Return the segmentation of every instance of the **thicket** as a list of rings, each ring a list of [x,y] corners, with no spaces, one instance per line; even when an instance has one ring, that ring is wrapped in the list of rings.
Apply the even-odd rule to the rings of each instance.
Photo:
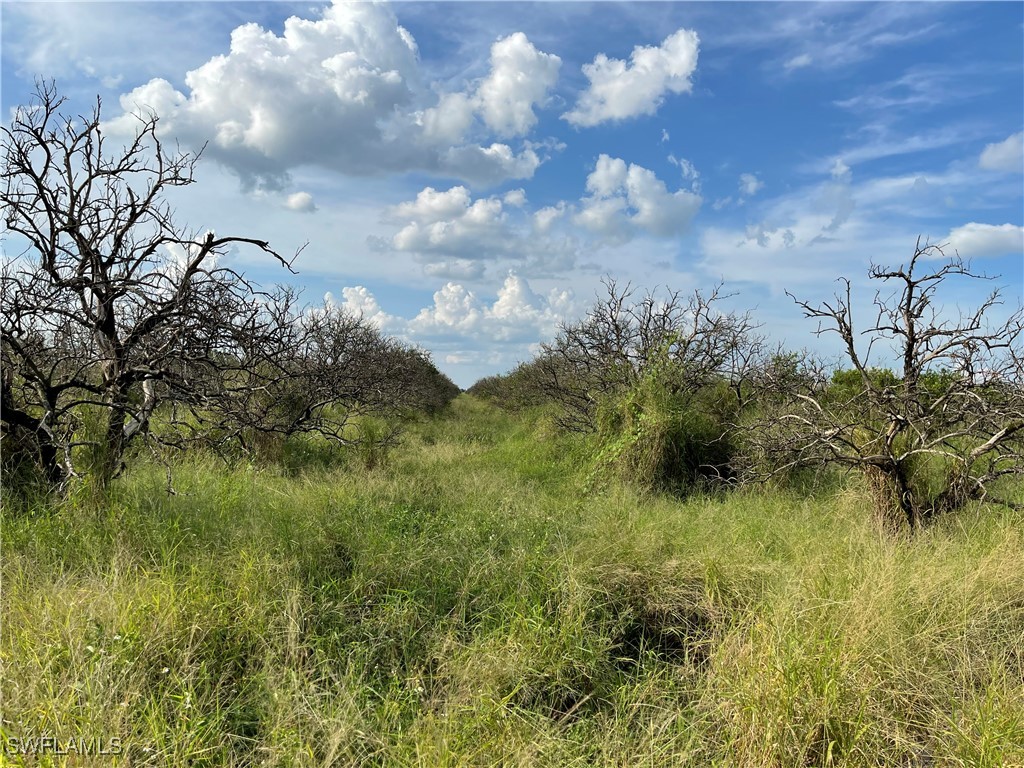
[[[918,243],[908,264],[895,268],[871,267],[870,278],[898,286],[893,293],[876,295],[876,323],[854,329],[849,280],[844,295],[820,305],[797,301],[807,316],[819,321],[818,333],[837,333],[842,340],[846,367],[827,364],[813,356],[768,348],[748,315],[720,311],[721,290],[685,298],[677,293],[643,293],[606,281],[606,292],[580,321],[563,325],[554,341],[507,376],[485,379],[470,390],[506,408],[548,403],[556,408],[556,420],[563,430],[593,435],[595,480],[614,473],[644,486],[683,492],[709,484],[798,480],[808,472],[838,467],[860,473],[872,489],[877,522],[890,531],[914,530],[933,518],[976,501],[1015,504],[998,493],[998,482],[1024,472],[1024,309],[994,318],[1002,303],[997,290],[974,309],[952,317],[941,306],[941,289],[957,289],[956,281],[984,280],[957,257],[947,259],[940,246]],[[868,365],[871,350],[896,362],[893,368]]]
[[[386,337],[365,320],[329,306],[308,307],[289,289],[262,290],[223,259],[232,247],[250,247],[291,270],[289,261],[259,239],[192,232],[176,223],[164,193],[193,183],[198,155],[163,146],[156,115],[141,115],[134,139],[115,149],[102,133],[99,102],[88,116],[67,115],[52,83],[40,83],[33,103],[18,110],[1,134],[4,228],[17,256],[7,257],[0,271],[0,413],[6,482],[62,490],[84,475],[105,489],[135,452],[199,447],[224,453],[280,454],[284,443],[305,436],[360,448],[372,464],[395,439],[403,417],[442,409],[459,391],[420,350]],[[751,315],[728,310],[721,286],[709,292],[642,291],[607,279],[604,293],[582,319],[564,323],[555,338],[510,374],[479,381],[471,391],[510,409],[547,407],[560,430],[589,435],[594,449],[592,480],[617,475],[651,488],[684,492],[711,484],[793,476],[810,468],[838,466],[861,472],[875,490],[875,511],[888,528],[915,527],[975,500],[1009,502],[995,495],[1000,480],[1024,472],[1024,309],[993,322],[1001,301],[997,291],[974,310],[953,318],[939,308],[939,289],[957,281],[981,279],[958,258],[946,259],[941,247],[919,242],[907,266],[871,268],[870,277],[897,289],[876,297],[876,323],[854,329],[850,291],[820,305],[796,301],[805,314],[842,340],[847,371],[766,346]],[[887,346],[893,370],[868,365],[870,349]]]
[[[724,297],[720,289],[684,296],[678,292],[640,292],[631,285],[621,286],[609,279],[604,282],[605,293],[579,321],[563,324],[554,340],[544,345],[536,358],[503,377],[490,377],[469,390],[504,407],[545,404],[555,406],[555,421],[564,431],[591,435],[595,446],[593,481],[616,474],[652,488],[686,491],[710,479],[731,480],[736,446],[731,425],[736,423],[746,394],[747,380],[763,344],[749,315],[719,310]]]
[[[31,103],[16,110],[10,123],[0,130],[0,190],[7,255],[0,269],[0,417],[5,487],[65,491],[81,477],[104,489],[125,467],[128,456],[145,446],[161,455],[172,447],[254,451],[304,433],[343,445],[384,445],[394,440],[396,418],[410,411],[440,409],[459,392],[422,351],[386,337],[365,320],[334,307],[304,307],[291,289],[262,290],[224,258],[236,247],[250,247],[290,270],[292,266],[264,240],[193,232],[177,223],[165,196],[171,188],[192,185],[199,154],[170,149],[161,141],[156,115],[139,115],[137,132],[127,145],[115,148],[103,133],[99,101],[89,115],[68,115],[53,83],[41,82]]]

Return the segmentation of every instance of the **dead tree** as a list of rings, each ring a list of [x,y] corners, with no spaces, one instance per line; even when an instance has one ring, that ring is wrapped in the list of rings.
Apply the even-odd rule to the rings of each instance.
[[[99,101],[89,115],[77,116],[61,112],[64,104],[53,83],[41,82],[30,105],[18,108],[9,125],[2,128],[1,197],[7,254],[0,276],[0,349],[2,353],[2,422],[4,436],[30,447],[51,485],[60,486],[77,473],[81,456],[91,456],[92,471],[102,485],[119,472],[128,446],[147,430],[162,393],[193,391],[196,397],[211,367],[232,367],[235,343],[246,334],[267,334],[261,295],[242,275],[217,261],[232,247],[250,245],[288,267],[288,263],[263,240],[192,233],[177,225],[164,195],[171,188],[192,185],[199,154],[168,149],[158,137],[157,116],[140,117],[136,135],[124,145],[116,145],[103,135]]]
[[[671,374],[663,376],[661,384],[670,389],[670,396],[691,396],[710,384],[725,382],[739,394],[742,383],[763,343],[750,316],[717,309],[724,296],[719,285],[707,294],[698,291],[688,297],[675,290],[662,296],[650,291],[636,297],[632,286],[621,287],[609,279],[604,281],[605,293],[581,321],[563,324],[555,340],[542,346],[541,354],[531,365],[531,379],[544,397],[561,405],[561,426],[573,431],[593,431],[598,407],[609,397],[629,390],[659,366],[671,366]]]
[[[915,528],[937,515],[958,509],[971,500],[1011,502],[993,497],[993,481],[1024,472],[1024,309],[1018,308],[1002,321],[989,322],[1002,303],[999,290],[992,292],[975,310],[949,315],[939,303],[939,292],[950,280],[985,280],[958,257],[947,259],[941,246],[918,242],[908,265],[895,268],[872,266],[870,278],[897,286],[895,292],[875,294],[875,323],[861,331],[854,324],[850,282],[843,278],[844,290],[832,301],[817,305],[794,299],[807,317],[818,320],[817,334],[836,333],[842,341],[844,356],[853,368],[827,386],[821,383],[808,387],[775,388],[769,394],[775,405],[751,433],[753,443],[775,459],[775,472],[798,466],[834,464],[860,471],[867,477],[875,496],[876,510],[889,528]],[[870,366],[871,354],[886,345],[894,370]]]
[[[429,361],[429,354],[387,336],[363,317],[333,306],[309,307],[300,305],[295,294],[284,290],[264,306],[265,320],[240,335],[232,350],[231,365],[221,364],[214,373],[221,379],[204,400],[192,402],[193,410],[184,422],[217,419],[217,434],[222,442],[238,439],[244,446],[254,438],[273,436],[283,439],[302,434],[315,434],[339,445],[353,445],[369,439],[385,443],[393,442],[399,434],[402,418],[415,411],[433,411],[445,406],[460,391]],[[384,431],[369,438],[359,430],[362,417],[372,417],[388,421]],[[260,333],[259,328],[273,331]]]

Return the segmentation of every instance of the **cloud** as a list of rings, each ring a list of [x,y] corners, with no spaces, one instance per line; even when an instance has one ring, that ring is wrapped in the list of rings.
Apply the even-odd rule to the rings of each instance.
[[[422,309],[408,325],[408,331],[415,337],[458,336],[475,336],[480,334],[485,315],[485,308],[474,293],[460,284],[449,282],[433,295],[433,306]]]
[[[705,258],[701,266],[712,274],[726,276],[730,279],[768,285],[773,292],[781,292],[791,284],[826,283],[841,273],[853,277],[865,270],[870,254],[887,252],[905,234],[912,244],[915,234],[906,234],[898,224],[889,224],[879,217],[887,217],[892,204],[887,198],[868,209],[857,207],[865,186],[854,188],[853,175],[847,166],[834,163],[832,171],[823,180],[760,202],[755,208],[760,218],[746,222],[745,227],[725,226],[707,227],[699,235]],[[875,196],[871,194],[863,195],[870,200]]]
[[[627,203],[625,197],[619,194],[613,197],[592,197],[583,199],[581,209],[573,218],[573,222],[579,226],[607,241],[622,243],[627,241],[632,237],[628,226],[627,209]]]
[[[841,168],[833,167],[832,182],[823,185],[821,191],[821,199],[824,204],[835,210],[833,217],[822,229],[822,234],[834,234],[850,219],[856,207],[856,202],[853,194],[851,182],[852,176],[848,168],[843,172]]]
[[[989,144],[983,150],[979,158],[978,164],[982,169],[1017,173],[1024,173],[1024,132],[1017,132],[1001,142]]]
[[[442,193],[428,186],[418,194],[415,201],[406,202],[394,207],[390,215],[393,220],[407,220],[405,224],[390,240],[395,250],[419,254],[423,256],[440,255],[446,257],[455,256],[470,260],[491,259],[507,253],[510,246],[507,220],[502,199],[495,196],[473,200],[465,187],[457,186]]]
[[[912,112],[916,115],[937,110],[948,111],[952,103],[963,106],[963,103],[993,90],[990,81],[994,73],[991,63],[957,61],[955,65],[913,65],[898,77],[888,81],[863,83],[852,96],[834,101],[835,105],[848,110],[861,117],[870,112],[890,119],[899,112]]]
[[[630,218],[633,223],[650,234],[661,237],[667,237],[681,234],[688,229],[691,221],[701,206],[702,198],[694,193],[683,190],[670,193],[663,182],[656,177],[653,171],[631,164],[626,182],[627,200],[636,213]]]
[[[806,67],[812,64],[813,60],[809,54],[803,53],[788,60],[783,64],[784,70],[791,71]]]
[[[865,273],[868,263],[866,254],[898,251],[906,243],[894,235],[879,235],[874,228],[860,221],[850,221],[839,231],[832,233],[827,231],[834,218],[823,204],[811,205],[805,200],[798,204],[796,200],[773,208],[765,220],[742,228],[708,227],[700,233],[700,247],[704,257],[700,265],[707,274],[724,276],[732,283],[752,283],[767,286],[773,293],[780,294],[797,286],[817,286],[827,293],[831,288],[831,281],[841,274],[856,279]]]
[[[973,223],[944,230],[936,222],[945,217],[943,198],[949,194],[972,198],[978,207],[991,208],[1013,191],[1009,185],[994,184],[990,177],[955,162],[944,174],[913,173],[899,176],[864,178],[855,184],[854,175],[845,164],[836,169],[833,156],[833,170],[820,181],[765,200],[757,206],[759,218],[745,226],[715,226],[703,228],[699,235],[704,258],[700,265],[708,274],[765,286],[774,294],[797,285],[817,285],[824,296],[831,292],[830,281],[840,275],[865,282],[870,259],[891,263],[907,256],[919,234],[932,232],[932,242],[947,243],[967,259],[1024,254],[1024,230],[1017,222],[998,225]]]
[[[371,248],[412,255],[430,276],[469,280],[478,279],[484,274],[483,264],[512,268],[528,276],[563,274],[575,265],[581,252],[626,243],[638,237],[671,239],[687,232],[703,201],[699,194],[683,189],[672,191],[651,170],[602,154],[585,182],[586,193],[577,203],[563,200],[533,211],[522,188],[499,194],[476,197],[462,184],[445,190],[425,187],[411,200],[392,206],[383,221],[395,227],[388,237],[371,237]]]
[[[590,84],[580,95],[574,108],[561,117],[576,127],[591,127],[610,120],[622,120],[642,115],[654,114],[662,103],[666,94],[689,93],[692,89],[692,77],[698,62],[699,39],[695,31],[680,29],[663,41],[660,46],[635,46],[628,63],[599,53],[591,63],[584,65],[582,69]]]
[[[474,292],[455,282],[449,282],[434,294],[432,306],[422,309],[406,326],[405,333],[412,339],[460,338],[502,343],[529,343],[553,335],[559,322],[565,314],[575,308],[575,297],[571,291],[554,289],[546,296],[540,296],[533,291],[526,279],[510,271],[492,304],[486,304]]]
[[[569,210],[567,205],[564,201],[560,201],[555,205],[542,208],[533,214],[533,226],[535,231],[542,234],[549,232],[557,221],[564,217]]]
[[[507,144],[494,143],[487,147],[471,145],[450,148],[442,154],[436,169],[468,181],[490,186],[506,179],[530,179],[543,161],[531,146],[516,155]]]
[[[739,178],[739,186],[740,194],[747,197],[755,195],[758,191],[764,187],[764,182],[756,177],[756,175],[748,173],[743,173]]]
[[[362,318],[384,331],[395,332],[403,326],[402,320],[383,311],[374,295],[365,286],[356,286],[342,288],[343,301],[339,304],[331,292],[325,294],[325,303],[329,306],[339,306],[346,311],[354,315]]]
[[[110,122],[111,129],[130,134],[135,128],[134,114],[155,112],[162,118],[161,129],[195,147],[207,143],[207,154],[235,171],[247,188],[283,189],[290,181],[289,171],[302,166],[320,167],[350,175],[365,176],[417,170],[458,177],[474,183],[493,184],[508,178],[529,178],[544,159],[531,144],[517,151],[505,143],[465,143],[475,126],[503,137],[525,135],[536,123],[533,107],[544,99],[556,80],[560,59],[537,51],[521,32],[497,41],[492,48],[491,70],[474,92],[433,95],[424,84],[416,42],[386,5],[337,2],[324,9],[320,19],[288,18],[280,36],[251,22],[233,29],[229,52],[212,58],[186,74],[184,92],[159,77],[119,97],[124,114]]]
[[[391,335],[431,349],[436,358],[450,365],[465,366],[462,372],[475,378],[499,368],[508,369],[517,362],[530,359],[536,353],[539,342],[553,337],[561,320],[578,316],[584,308],[571,289],[553,288],[545,292],[536,291],[525,278],[514,272],[507,272],[494,297],[488,298],[456,281],[449,281],[434,293],[430,304],[409,317],[395,316],[384,311],[373,294],[363,286],[343,288],[342,307],[369,320]],[[329,293],[325,299],[330,306],[338,304]]]
[[[168,81],[156,79],[120,98],[125,112],[152,109],[168,121],[167,130],[195,145],[209,139],[208,154],[237,171],[248,186],[283,187],[289,168],[302,165],[323,165],[351,173],[368,174],[380,169],[411,164],[410,151],[381,151],[390,143],[385,132],[397,109],[411,101],[413,84],[418,79],[416,43],[382,5],[336,4],[325,9],[321,20],[313,21],[292,17],[286,20],[282,37],[249,22],[232,31],[229,54],[214,57],[184,77],[190,95],[174,92]]]
[[[977,133],[976,126],[964,124],[958,125],[954,124],[946,125],[934,130],[917,132],[909,135],[894,135],[884,122],[867,125],[866,129],[875,134],[875,138],[863,144],[843,150],[841,155],[846,163],[860,163],[882,158],[928,151],[962,143],[973,140]]]
[[[699,191],[699,185],[700,173],[692,162],[684,158],[678,158],[671,154],[668,157],[668,161],[679,168],[683,179],[692,181],[694,186],[694,191]]]
[[[518,208],[525,206],[527,201],[525,190],[520,188],[518,189],[510,190],[503,195],[502,199],[505,205]]]
[[[494,42],[491,51],[491,72],[480,84],[476,93],[477,108],[486,125],[502,137],[525,136],[538,121],[532,108],[545,100],[549,91],[556,83],[561,62],[558,56],[539,52],[521,31]]]
[[[438,144],[454,144],[462,141],[474,122],[475,106],[470,96],[461,92],[444,94],[440,97],[437,105],[423,111],[419,117],[419,121],[427,141]]]
[[[664,182],[657,178],[653,171],[634,164],[627,166],[624,160],[601,154],[586,182],[586,188],[591,194],[580,201],[581,209],[574,218],[575,222],[586,229],[613,241],[622,241],[632,236],[635,231],[657,237],[672,237],[687,231],[703,200],[697,193],[681,189],[670,193]]]
[[[17,61],[15,72],[30,81],[35,77],[57,78],[65,89],[70,79],[81,76],[93,81],[82,90],[91,91],[96,83],[106,89],[116,89],[128,73],[138,80],[152,77],[169,67],[180,72],[207,59],[209,50],[220,43],[223,12],[216,4],[194,3],[177,7],[173,15],[155,3],[126,3],[116,7],[117,23],[112,25],[108,14],[90,3],[6,3],[3,7],[4,68]],[[139,56],[139,40],[144,40],[146,56]]]
[[[774,52],[781,48],[786,52],[779,58],[783,67],[791,70],[813,64],[816,71],[822,72],[848,66],[878,55],[887,49],[905,47],[908,41],[941,35],[950,28],[946,25],[929,22],[943,11],[923,4],[888,3],[865,7],[829,3],[791,3],[781,5],[747,6],[745,23],[736,25],[715,36],[713,41],[716,46],[738,46],[748,50],[759,48]]]
[[[849,178],[851,172],[849,167],[842,159],[837,157],[834,162],[830,170],[831,177],[836,180],[845,180]]]
[[[951,230],[947,239],[949,246],[964,258],[979,258],[1003,256],[1012,254],[1019,256],[1024,255],[1024,227],[1010,224],[994,225],[971,222]]]
[[[291,194],[287,197],[285,203],[285,207],[291,210],[299,212],[315,212],[317,209],[311,194],[302,191]]]
[[[586,189],[597,197],[608,197],[618,192],[624,187],[628,173],[627,164],[621,159],[602,154],[598,159],[594,171],[590,173],[586,181]]]
[[[424,274],[430,277],[451,280],[478,280],[483,277],[486,270],[485,266],[481,263],[463,259],[456,259],[437,263],[429,263],[424,265]]]
[[[438,191],[431,187],[427,187],[418,193],[415,201],[404,202],[392,208],[391,215],[395,218],[411,218],[417,221],[426,222],[449,218],[460,215],[469,207],[471,200],[469,190],[462,186],[457,186],[443,192]]]
[[[484,274],[483,263],[502,263],[532,272],[568,269],[574,263],[578,246],[571,237],[555,232],[554,224],[563,215],[564,207],[553,206],[531,214],[524,191],[518,188],[502,194],[474,198],[465,186],[456,186],[444,191],[428,187],[419,192],[415,200],[404,202],[389,209],[385,221],[398,226],[398,230],[382,242],[385,248],[414,256],[431,276],[474,280]]]

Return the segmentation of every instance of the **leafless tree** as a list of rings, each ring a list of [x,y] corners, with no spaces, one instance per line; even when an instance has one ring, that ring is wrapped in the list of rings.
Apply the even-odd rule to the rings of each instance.
[[[667,291],[663,297],[652,291],[637,296],[632,286],[620,287],[613,279],[604,280],[605,294],[580,322],[563,324],[554,342],[544,345],[534,364],[533,379],[546,397],[562,405],[561,425],[573,431],[589,431],[595,428],[595,414],[603,399],[636,386],[657,365],[669,364],[673,372],[662,380],[674,396],[693,394],[712,383],[727,382],[739,395],[742,383],[763,344],[749,315],[719,311],[718,306],[724,298],[720,285],[707,294],[697,291],[688,298],[678,291]]]
[[[194,403],[198,413],[219,419],[217,433],[222,440],[238,437],[243,444],[253,435],[275,435],[284,438],[299,434],[314,434],[347,446],[367,439],[358,429],[359,417],[370,416],[392,419],[385,432],[371,439],[391,443],[399,433],[399,418],[414,411],[440,410],[460,391],[431,362],[427,353],[386,336],[366,319],[334,306],[302,307],[293,293],[283,292],[265,308],[274,315],[261,326],[275,331],[271,336],[250,331],[242,334],[233,356],[233,366],[219,366],[220,384],[205,401]]]
[[[818,320],[818,334],[837,333],[852,370],[826,386],[820,377],[805,378],[803,387],[791,380],[773,390],[778,406],[752,430],[753,442],[775,457],[775,471],[801,465],[836,464],[864,472],[875,493],[877,510],[888,527],[916,527],[933,516],[960,508],[970,500],[997,500],[992,494],[992,481],[1024,472],[1024,310],[1018,308],[1002,321],[989,322],[1002,302],[999,291],[993,291],[976,309],[951,316],[938,304],[939,290],[953,284],[947,281],[983,279],[958,257],[947,259],[942,247],[918,241],[908,265],[895,268],[872,266],[870,279],[896,284],[895,292],[875,294],[875,323],[861,331],[854,324],[850,281],[843,278],[844,290],[832,301],[818,305],[796,300],[806,316]],[[870,366],[871,353],[881,346],[888,346],[896,363],[895,371]]]
[[[202,381],[194,376],[233,358],[239,339],[248,334],[260,337],[267,329],[262,295],[242,275],[219,261],[232,247],[250,245],[286,266],[290,265],[263,240],[192,233],[177,225],[165,197],[167,190],[192,184],[199,154],[166,148],[157,134],[158,117],[141,117],[134,138],[118,148],[103,135],[99,101],[89,115],[77,116],[61,112],[64,104],[53,83],[41,82],[30,105],[20,107],[2,131],[1,192],[6,248],[21,252],[5,258],[0,276],[0,344],[2,351],[2,422],[5,435],[31,446],[51,483],[59,486],[76,473],[76,457],[84,447],[102,458],[92,470],[103,483],[118,473],[128,446],[147,429],[161,391],[189,392]],[[83,429],[84,414],[95,414],[100,425],[89,433]]]
[[[345,444],[365,439],[353,426],[353,416],[395,416],[409,410],[441,408],[459,392],[422,351],[386,337],[368,321],[335,307],[306,308],[292,289],[261,290],[221,260],[231,248],[248,244],[290,269],[291,264],[262,240],[191,233],[178,226],[164,197],[168,189],[192,184],[199,154],[168,150],[158,137],[158,116],[141,117],[134,139],[113,151],[102,131],[99,102],[88,116],[68,116],[52,82],[39,84],[33,103],[19,109],[2,134],[2,199],[6,241],[23,252],[5,259],[0,274],[0,394],[4,445],[41,465],[50,486],[59,487],[84,470],[105,484],[122,469],[127,449],[142,437],[154,446],[247,446],[261,435],[317,434]],[[371,439],[388,442],[397,432],[389,428]]]

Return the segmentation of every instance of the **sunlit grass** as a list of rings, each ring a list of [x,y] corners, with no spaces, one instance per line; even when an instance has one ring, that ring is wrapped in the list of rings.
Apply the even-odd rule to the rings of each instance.
[[[172,497],[162,466],[139,464],[102,499],[84,498],[4,516],[0,692],[4,735],[117,736],[127,747],[124,765],[413,766],[513,765],[704,766],[1024,765],[1024,521],[1019,513],[975,506],[907,540],[886,539],[872,525],[867,497],[855,484],[809,495],[780,491],[674,498],[638,490],[616,479],[585,490],[592,467],[585,444],[558,435],[541,413],[515,418],[463,396],[448,417],[419,423],[384,462],[302,460],[296,449],[290,465],[228,465],[197,455],[176,464]]]

